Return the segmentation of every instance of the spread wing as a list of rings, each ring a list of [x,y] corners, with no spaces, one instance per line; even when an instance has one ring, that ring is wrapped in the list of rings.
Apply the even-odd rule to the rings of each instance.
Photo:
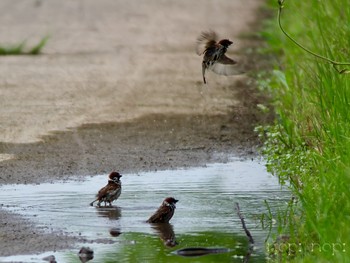
[[[237,64],[238,63],[234,60],[230,58],[225,55],[224,55],[222,56],[221,56],[219,60],[217,62],[222,64],[229,65]]]
[[[220,75],[224,75],[228,76],[231,75],[235,75],[244,74],[244,71],[241,70],[237,64],[237,62],[230,58],[225,55],[224,55],[216,62],[218,63],[214,63],[210,68],[212,71]]]
[[[198,55],[202,55],[207,48],[216,44],[218,39],[217,33],[211,30],[210,31],[202,32],[200,36],[197,39],[196,48],[196,52]]]

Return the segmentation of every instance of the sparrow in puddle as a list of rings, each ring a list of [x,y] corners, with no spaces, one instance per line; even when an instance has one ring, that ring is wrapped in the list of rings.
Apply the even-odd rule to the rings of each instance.
[[[175,210],[177,201],[175,198],[171,197],[166,197],[168,198],[165,198],[161,205],[158,209],[147,221],[147,223],[169,223],[170,219],[173,217]]]
[[[199,55],[204,55],[202,63],[202,69],[203,81],[206,85],[205,70],[209,69],[216,73],[220,75],[227,75],[225,76],[243,74],[244,72],[239,69],[236,61],[226,56],[225,54],[228,48],[233,42],[227,39],[223,39],[219,41],[217,34],[213,31],[209,31],[203,32],[201,34],[197,39],[196,52]]]
[[[97,206],[101,207],[100,206],[103,201],[104,202],[106,207],[107,201],[109,204],[109,206],[111,206],[113,201],[118,199],[121,193],[121,188],[122,190],[120,178],[123,176],[117,172],[113,171],[113,172],[109,174],[109,177],[108,184],[104,187],[100,189],[96,196],[98,198],[89,204],[91,205],[92,207],[94,202],[98,201]]]

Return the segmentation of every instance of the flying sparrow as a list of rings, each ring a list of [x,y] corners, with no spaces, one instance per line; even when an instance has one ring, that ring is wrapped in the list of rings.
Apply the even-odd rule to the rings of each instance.
[[[234,60],[226,56],[225,54],[228,48],[233,42],[227,39],[223,39],[217,42],[218,38],[216,33],[213,31],[209,31],[205,32],[202,32],[200,36],[197,39],[196,53],[199,55],[204,55],[202,63],[202,69],[203,81],[206,85],[205,72],[208,68],[219,75],[234,75],[243,74],[244,72],[237,68],[237,62]]]
[[[92,207],[94,202],[98,201],[97,207],[98,206],[100,206],[101,202],[104,202],[106,207],[106,203],[108,202],[110,207],[111,206],[113,201],[119,198],[122,189],[121,184],[120,178],[123,176],[117,172],[113,171],[113,172],[109,174],[109,178],[108,183],[105,187],[101,188],[96,196],[98,198],[89,204],[91,205]]]
[[[179,201],[171,197],[167,197],[162,203],[160,207],[158,209],[147,221],[147,223],[168,223],[172,217],[173,217],[176,206],[176,203]]]

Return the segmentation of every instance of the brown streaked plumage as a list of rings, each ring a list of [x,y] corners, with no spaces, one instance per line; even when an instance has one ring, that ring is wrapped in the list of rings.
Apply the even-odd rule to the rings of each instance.
[[[168,197],[166,198],[165,198],[161,205],[158,209],[147,221],[147,223],[168,223],[172,217],[173,217],[176,206],[176,203],[179,201],[172,197]]]
[[[244,72],[239,69],[236,61],[226,56],[225,54],[228,48],[233,42],[227,39],[223,39],[219,41],[217,35],[214,31],[209,31],[205,32],[202,32],[200,36],[197,39],[196,52],[199,56],[204,54],[202,64],[202,71],[203,81],[206,85],[205,70],[209,69],[216,73],[220,75],[227,75],[225,76],[243,74]]]
[[[105,187],[101,188],[96,196],[98,198],[92,202],[90,204],[92,207],[94,202],[98,201],[98,202],[97,206],[101,206],[101,202],[104,202],[106,207],[106,203],[108,202],[110,207],[111,206],[113,201],[118,199],[121,193],[122,188],[120,178],[123,176],[117,172],[113,171],[114,172],[110,173],[108,183]]]

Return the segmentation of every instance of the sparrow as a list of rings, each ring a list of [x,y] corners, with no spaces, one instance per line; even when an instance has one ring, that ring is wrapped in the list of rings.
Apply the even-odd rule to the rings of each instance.
[[[202,65],[202,69],[203,81],[206,85],[205,70],[209,69],[216,73],[220,75],[234,75],[243,74],[244,72],[237,68],[237,62],[234,60],[226,56],[225,54],[228,48],[233,42],[227,39],[223,39],[219,41],[217,34],[213,31],[209,31],[205,32],[202,32],[200,36],[197,38],[196,53],[200,56],[204,54]]]
[[[108,183],[105,187],[101,188],[96,196],[98,198],[89,204],[91,205],[92,207],[94,202],[98,201],[97,207],[98,205],[100,208],[101,202],[104,202],[106,207],[106,203],[108,202],[110,207],[111,206],[113,201],[118,199],[121,193],[122,188],[120,178],[123,176],[117,172],[113,171],[113,172],[109,174],[109,178]]]
[[[176,203],[179,201],[172,197],[168,197],[166,198],[165,198],[161,205],[158,209],[147,221],[147,223],[169,223],[170,219],[173,217],[176,206]]]

